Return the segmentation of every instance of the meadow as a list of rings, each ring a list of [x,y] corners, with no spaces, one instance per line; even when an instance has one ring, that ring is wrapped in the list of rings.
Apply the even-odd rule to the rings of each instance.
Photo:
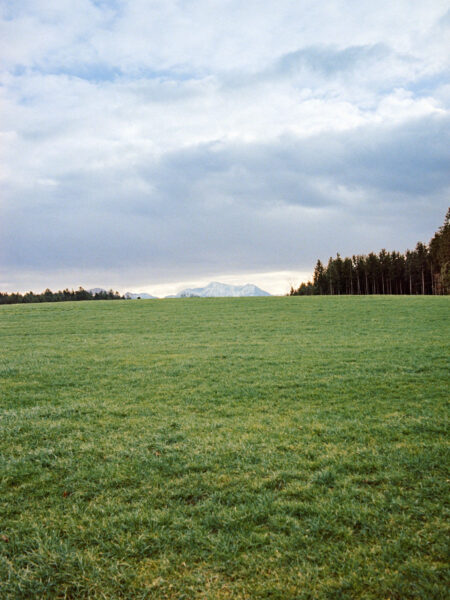
[[[184,599],[443,599],[448,597],[448,471],[449,297],[334,297],[305,297],[79,302],[0,306],[0,598]]]

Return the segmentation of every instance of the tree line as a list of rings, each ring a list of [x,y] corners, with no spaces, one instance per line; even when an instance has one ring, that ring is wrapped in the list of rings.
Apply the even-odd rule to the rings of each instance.
[[[372,252],[367,255],[355,255],[343,258],[338,253],[336,258],[330,258],[326,267],[319,259],[314,270],[313,281],[301,284],[297,289],[291,288],[290,295],[391,294],[401,295],[406,294],[450,294],[450,208],[448,209],[444,223],[436,233],[428,245],[418,242],[414,250],[408,250],[404,253],[382,249],[378,254]]]
[[[80,287],[76,291],[67,289],[61,291],[53,292],[48,289],[41,293],[35,293],[31,291],[24,294],[16,293],[4,293],[0,292],[0,304],[16,304],[29,303],[52,302],[71,301],[94,300],[112,300],[125,299],[116,291],[111,290],[93,293]]]

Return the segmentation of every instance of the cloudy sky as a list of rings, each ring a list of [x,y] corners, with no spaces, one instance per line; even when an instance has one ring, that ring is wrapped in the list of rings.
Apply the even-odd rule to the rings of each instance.
[[[450,13],[447,0],[244,0],[0,0],[0,291],[86,286],[168,293],[185,286],[217,280],[233,283],[254,283],[274,293],[283,293],[311,272],[317,259],[387,249],[405,250],[420,240],[427,242],[442,223],[450,200]]]

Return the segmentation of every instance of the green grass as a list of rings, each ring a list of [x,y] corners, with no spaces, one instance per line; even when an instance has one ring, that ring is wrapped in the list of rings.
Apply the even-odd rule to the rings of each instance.
[[[65,303],[0,307],[0,474],[0,598],[303,599],[433,599],[448,597],[448,468],[449,298],[440,297],[295,297],[272,298]]]

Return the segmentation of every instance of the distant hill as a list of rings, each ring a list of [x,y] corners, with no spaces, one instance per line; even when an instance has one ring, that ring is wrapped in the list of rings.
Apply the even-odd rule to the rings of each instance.
[[[206,287],[200,288],[188,288],[175,295],[167,296],[167,298],[205,297],[238,297],[261,296],[270,296],[269,293],[252,284],[248,284],[240,286],[226,284],[218,282],[211,282]]]
[[[140,292],[142,293],[135,293],[127,292],[124,294],[124,298],[129,299],[156,299],[156,297],[146,293]]]

